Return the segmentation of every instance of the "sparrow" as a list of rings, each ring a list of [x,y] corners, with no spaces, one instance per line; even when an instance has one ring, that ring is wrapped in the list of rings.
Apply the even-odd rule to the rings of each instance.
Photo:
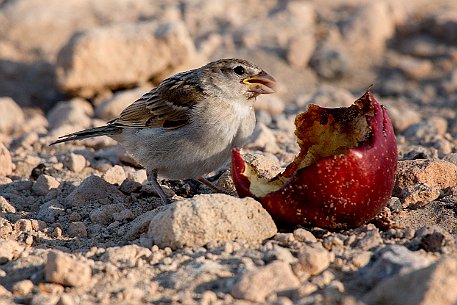
[[[159,85],[125,108],[120,115],[103,126],[84,130],[62,136],[50,145],[63,142],[101,136],[109,136],[121,144],[147,171],[148,179],[164,203],[170,202],[157,180],[158,176],[174,180],[183,179],[196,179],[212,188],[216,188],[202,176],[222,167],[229,159],[232,148],[243,146],[253,133],[256,121],[253,105],[256,97],[262,94],[270,94],[275,92],[275,79],[259,67],[243,59],[221,59],[210,63],[199,68],[176,74],[162,81]]]

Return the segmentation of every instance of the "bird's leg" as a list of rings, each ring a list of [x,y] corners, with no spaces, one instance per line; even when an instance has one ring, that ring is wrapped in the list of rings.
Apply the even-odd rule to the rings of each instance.
[[[155,170],[150,171],[148,177],[148,179],[151,183],[153,187],[161,199],[163,203],[164,204],[168,204],[171,202],[169,198],[168,198],[160,185],[157,180],[157,170],[153,169]]]
[[[214,192],[218,193],[222,193],[227,194],[227,191],[220,187],[216,185],[215,185],[206,179],[202,177],[201,177],[197,179],[199,182],[205,185],[209,188]]]

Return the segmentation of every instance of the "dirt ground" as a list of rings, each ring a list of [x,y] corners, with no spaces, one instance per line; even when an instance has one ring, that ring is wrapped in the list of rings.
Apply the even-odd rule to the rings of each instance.
[[[0,304],[64,305],[83,304],[338,304],[350,305],[377,304],[457,304],[457,255],[457,4],[453,1],[376,1],[348,0],[328,1],[268,0],[228,1],[66,0],[0,0]],[[219,58],[246,58],[269,72],[278,82],[277,94],[258,97],[255,103],[257,125],[251,141],[243,149],[267,176],[282,171],[300,151],[294,132],[294,118],[311,103],[327,107],[349,107],[370,85],[377,100],[386,107],[394,128],[398,149],[398,167],[392,198],[376,218],[354,229],[338,230],[308,225],[277,224],[255,199],[238,199],[228,164],[206,177],[232,195],[216,194],[195,180],[159,180],[172,204],[164,206],[146,177],[146,171],[113,139],[102,137],[50,146],[59,136],[105,123],[168,76],[203,65]]]

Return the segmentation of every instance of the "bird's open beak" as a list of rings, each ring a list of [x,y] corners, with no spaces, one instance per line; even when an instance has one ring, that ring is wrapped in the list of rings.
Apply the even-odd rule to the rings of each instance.
[[[242,83],[247,84],[249,87],[249,91],[252,92],[259,94],[270,94],[275,92],[275,88],[276,82],[274,78],[270,75],[264,71],[263,71],[258,74],[252,77],[246,78],[242,80]]]

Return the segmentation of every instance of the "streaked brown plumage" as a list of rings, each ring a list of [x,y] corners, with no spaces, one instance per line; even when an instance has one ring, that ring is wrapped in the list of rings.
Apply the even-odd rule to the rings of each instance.
[[[123,110],[119,117],[110,121],[104,126],[81,131],[61,137],[52,144],[102,135],[107,135],[120,142],[132,156],[147,169],[150,179],[164,202],[168,200],[156,180],[157,174],[172,179],[198,178],[222,166],[229,159],[231,148],[244,145],[253,131],[255,124],[255,114],[252,106],[256,96],[274,92],[274,79],[261,69],[245,60],[237,59],[222,59],[208,64],[200,68],[177,74],[163,81],[156,87]]]

